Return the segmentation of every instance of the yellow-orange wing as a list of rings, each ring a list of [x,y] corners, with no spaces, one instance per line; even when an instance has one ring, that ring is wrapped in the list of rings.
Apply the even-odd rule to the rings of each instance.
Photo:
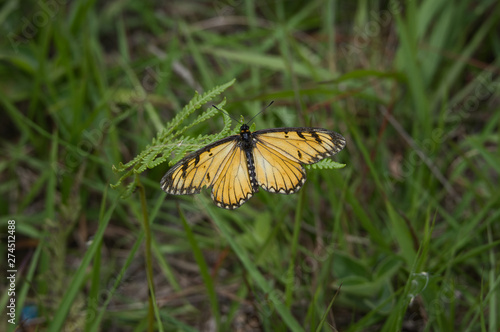
[[[211,196],[216,205],[219,207],[227,209],[235,209],[239,207],[251,198],[254,192],[258,191],[258,187],[256,185],[255,191],[252,187],[250,176],[248,170],[245,152],[240,146],[237,146],[228,157],[226,163],[222,166],[219,174],[213,184]]]
[[[161,186],[164,191],[170,194],[176,195],[189,194],[196,194],[200,192],[203,187],[212,187],[212,198],[217,206],[228,209],[234,209],[240,206],[248,200],[252,195],[253,191],[249,176],[245,154],[240,145],[240,135],[233,135],[208,145],[201,149],[192,153],[181,160],[170,169],[164,176],[161,181]]]
[[[304,185],[306,178],[305,168],[301,165],[315,163],[327,157],[332,156],[342,150],[345,146],[346,141],[343,136],[337,133],[323,129],[317,128],[304,128],[279,128],[256,131],[253,134],[253,152],[257,182],[263,189],[269,192],[276,193],[291,194],[296,192]]]

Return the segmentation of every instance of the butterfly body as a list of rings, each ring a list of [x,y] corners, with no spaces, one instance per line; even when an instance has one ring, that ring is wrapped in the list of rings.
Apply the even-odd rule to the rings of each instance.
[[[161,180],[161,186],[164,191],[174,195],[199,193],[203,187],[212,187],[212,198],[218,207],[229,209],[236,209],[246,202],[253,194],[259,191],[259,186],[265,190],[274,193],[291,194],[296,192],[305,184],[306,174],[303,165],[315,163],[324,158],[334,155],[343,149],[345,145],[345,140],[340,134],[320,128],[276,128],[250,132],[248,125],[244,124],[240,128],[240,134],[227,137],[208,145],[201,149],[190,154],[182,159],[169,170]]]
[[[253,157],[253,143],[254,145],[252,134],[249,129],[248,125],[245,124],[240,127],[240,132],[241,144],[240,142],[241,147],[245,153],[246,158],[247,162],[247,167],[252,187],[254,193],[258,192],[259,186],[256,178],[254,158]],[[238,135],[233,135],[237,138]]]

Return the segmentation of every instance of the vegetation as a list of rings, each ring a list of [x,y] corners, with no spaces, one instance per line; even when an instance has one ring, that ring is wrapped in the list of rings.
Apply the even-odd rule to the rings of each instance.
[[[495,1],[332,1],[245,1],[241,0],[197,1],[5,1],[0,4],[0,98],[1,118],[0,200],[1,257],[15,254],[15,296],[10,296],[8,280],[2,288],[0,330],[13,331],[20,326],[41,331],[447,331],[498,331],[500,327],[500,261],[499,124],[500,5]],[[250,119],[271,101],[275,103],[251,123],[259,129],[287,126],[323,127],[343,134],[348,146],[331,159],[347,166],[339,169],[308,169],[308,182],[298,194],[288,196],[260,192],[242,207],[230,212],[212,204],[208,189],[199,195],[167,196],[158,183],[171,164],[187,153],[238,130],[240,124],[210,105],[225,109],[233,118]],[[10,298],[15,298],[15,324],[8,323]],[[15,233],[15,251],[8,249],[8,236]],[[1,263],[2,275],[7,274],[13,267]]]

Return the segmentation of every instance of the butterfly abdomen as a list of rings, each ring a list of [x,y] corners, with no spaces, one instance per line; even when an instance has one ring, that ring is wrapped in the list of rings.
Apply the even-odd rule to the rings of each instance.
[[[252,188],[254,193],[259,191],[259,187],[256,176],[255,165],[252,149],[250,148],[249,150],[245,150],[245,151],[247,162],[248,171]]]
[[[259,188],[256,175],[255,164],[253,154],[254,139],[247,125],[242,125],[240,129],[241,145],[242,149],[244,150],[247,162],[247,167],[253,192],[258,192]]]

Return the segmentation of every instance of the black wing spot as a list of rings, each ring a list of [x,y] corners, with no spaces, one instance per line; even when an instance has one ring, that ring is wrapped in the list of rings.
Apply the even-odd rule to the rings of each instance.
[[[297,134],[300,138],[305,139],[306,139],[302,133],[301,132],[297,132]]]
[[[316,132],[311,132],[311,136],[314,137],[317,142],[321,144],[322,142],[322,141],[319,136]]]
[[[207,180],[210,181],[210,175],[207,171]]]
[[[189,163],[187,161],[184,165],[183,163],[182,170],[181,178],[182,176],[182,178],[186,178],[187,172],[187,168],[189,167]]]
[[[299,159],[302,159],[302,155],[300,151],[301,150],[297,150],[297,152]]]

